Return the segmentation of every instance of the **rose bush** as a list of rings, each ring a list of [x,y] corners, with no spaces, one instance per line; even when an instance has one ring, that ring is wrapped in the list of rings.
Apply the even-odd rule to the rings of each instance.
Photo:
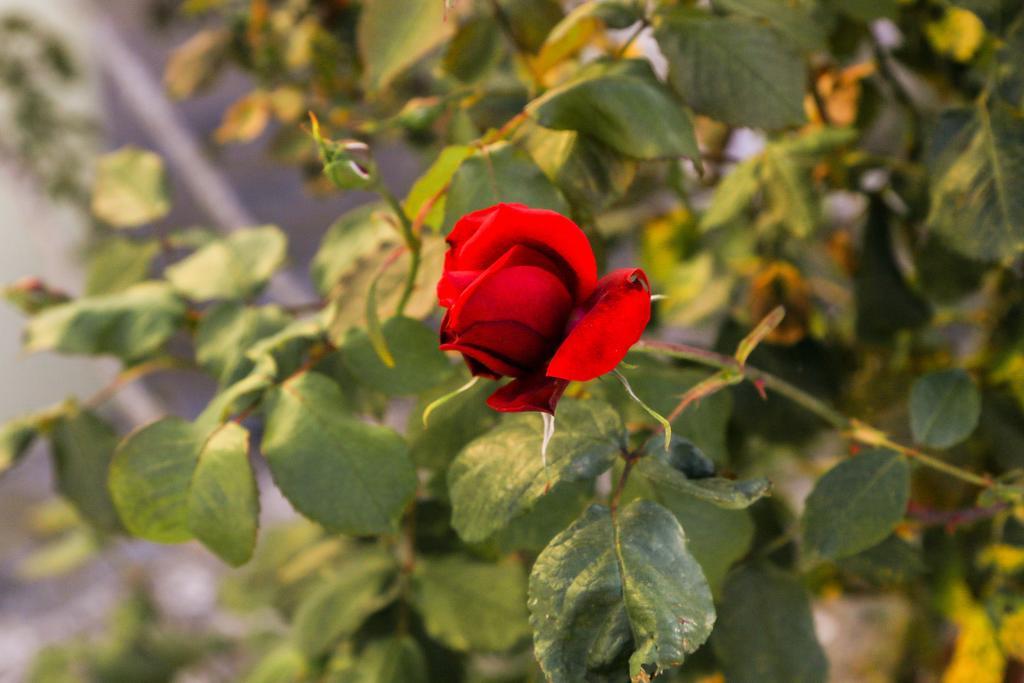
[[[584,232],[571,220],[555,212],[504,203],[469,214],[458,221],[446,239],[449,246],[438,290],[439,303],[447,310],[441,325],[441,350],[461,352],[472,374],[497,380],[504,376],[515,378],[488,397],[488,405],[501,412],[540,411],[552,414],[569,381],[588,381],[613,370],[640,337],[650,318],[650,285],[642,269],[617,269],[597,281],[594,253]]]
[[[229,609],[260,614],[244,638],[231,620],[209,619],[210,639],[190,616],[187,651],[163,636],[144,600],[103,640],[69,644],[43,657],[30,683],[167,680],[194,659],[212,664],[177,677],[268,683],[650,683],[820,683],[864,678],[975,683],[1014,681],[1024,662],[1024,202],[1024,8],[1019,0],[491,0],[207,0],[157,3],[184,11],[198,32],[177,51],[165,72],[170,93],[181,98],[213,85],[227,66],[250,74],[253,87],[223,113],[218,143],[256,143],[304,172],[311,192],[356,191],[312,255],[302,207],[254,201],[260,221],[279,217],[285,228],[221,226],[224,232],[184,228],[159,154],[126,147],[97,161],[88,275],[80,291],[61,292],[44,280],[21,280],[1,293],[26,314],[25,349],[117,357],[124,370],[96,395],[49,405],[0,426],[0,474],[48,444],[56,488],[77,514],[39,548],[26,566],[68,569],[127,536],[165,544],[196,540],[233,567],[220,593]],[[29,77],[0,79],[27,95],[0,133],[0,149],[18,123],[39,136],[42,151],[64,146]],[[52,62],[53,49],[24,50],[25,25],[0,21],[0,74],[26,75]],[[136,408],[128,383],[145,383],[173,415],[126,419],[114,406]],[[288,499],[296,515],[279,526],[260,511],[267,494]],[[184,370],[209,380],[150,384],[145,375]],[[67,154],[42,155],[60,161],[57,186],[78,166]],[[308,261],[310,281],[277,282]],[[415,182],[401,170],[423,162]],[[253,156],[218,154],[218,164]],[[617,381],[589,381],[614,369]]]

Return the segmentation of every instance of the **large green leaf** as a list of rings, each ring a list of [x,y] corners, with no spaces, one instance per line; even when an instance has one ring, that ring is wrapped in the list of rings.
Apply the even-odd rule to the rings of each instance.
[[[121,530],[121,525],[107,486],[110,463],[119,440],[116,431],[105,421],[90,411],[72,405],[53,424],[51,435],[58,490],[73,503],[82,516],[99,529],[112,532]]]
[[[353,635],[371,614],[385,606],[392,598],[385,593],[385,588],[398,569],[393,555],[380,548],[370,548],[349,553],[338,571],[303,598],[294,616],[294,634],[296,643],[308,657],[315,658],[329,651],[338,641]]]
[[[827,680],[828,663],[815,635],[810,603],[807,593],[795,578],[776,569],[744,566],[731,573],[727,579],[712,644],[729,683],[823,683]]]
[[[693,477],[689,476],[671,461],[671,455],[665,455],[660,439],[649,447],[651,454],[641,459],[637,466],[637,471],[662,490],[671,491],[709,503],[725,509],[744,509],[771,492],[771,484],[767,479],[735,480],[712,476]],[[672,452],[693,445],[684,440],[673,436]]]
[[[457,220],[470,212],[489,207],[500,202],[521,203],[531,207],[551,209],[567,215],[569,208],[561,193],[527,155],[509,143],[499,143],[483,149],[463,161],[453,177],[448,193],[445,211],[444,231],[448,232]]]
[[[547,450],[547,469],[542,463],[541,450],[543,429],[541,416],[533,413],[509,416],[495,429],[470,443],[451,464],[448,471],[448,482],[452,508],[452,525],[465,541],[482,541],[531,507],[551,489],[562,483],[592,479],[609,468],[617,455],[625,446],[625,432],[618,414],[604,402],[562,400],[557,411],[556,428]]]
[[[560,130],[573,130],[593,137],[626,156],[642,159],[686,156],[698,161],[699,153],[692,123],[688,112],[675,101],[671,94],[656,78],[648,62],[644,60],[625,60],[606,64],[593,64],[583,70],[579,78],[549,91],[529,104],[526,111],[543,126]]]
[[[802,124],[805,120],[803,105],[807,69],[799,52],[773,29],[754,20],[742,17],[717,17],[686,10],[668,10],[658,17],[655,35],[669,63],[669,80],[680,96],[698,112],[732,125],[776,129]]]
[[[246,353],[254,343],[277,333],[284,329],[292,319],[278,306],[252,307],[235,302],[223,302],[205,311],[195,333],[196,361],[201,367],[215,377],[223,387],[240,380],[252,370],[254,363]]]
[[[458,556],[447,556],[438,558],[423,558],[417,562],[413,579],[414,600],[428,634],[448,647],[460,651],[507,651],[527,637],[530,632],[526,608],[526,577],[523,567],[517,563],[494,564],[481,562]]]
[[[363,83],[367,90],[374,92],[381,90],[403,71],[412,66],[449,36],[455,21],[445,21],[445,7],[442,3],[431,0],[370,0],[363,7],[357,29],[357,46],[364,66]]]
[[[367,386],[391,395],[405,395],[416,394],[439,384],[452,374],[454,367],[438,348],[437,333],[419,321],[404,317],[392,317],[382,327],[383,336],[394,361],[393,367],[388,367],[374,349],[368,334],[360,329],[352,329],[342,349],[342,356],[351,373]]]
[[[613,518],[605,507],[591,506],[577,522],[556,537],[539,556],[532,571],[529,585],[531,621],[534,628],[535,654],[550,681],[588,681],[588,669],[601,669],[628,655],[631,679],[640,680],[666,667],[678,665],[708,638],[716,618],[711,593],[700,567],[688,549],[686,537],[677,519],[666,509],[649,501],[636,501]]]
[[[960,368],[930,373],[917,379],[913,384],[910,396],[910,411],[911,427],[916,442],[935,448],[946,448],[956,445],[968,437],[978,425],[981,409],[981,395],[972,377]]]
[[[833,559],[855,554],[880,542],[889,535],[904,516],[910,492],[910,468],[905,458],[887,450],[870,450],[841,462],[819,479],[807,500],[804,515],[804,541],[809,551],[822,557]]]
[[[275,226],[264,226],[235,231],[222,239],[207,244],[191,255],[166,269],[166,277],[179,292],[192,299],[202,301],[213,299],[242,299],[250,297],[259,291],[283,263],[287,252],[287,240],[283,232]]]
[[[102,241],[90,252],[86,279],[85,292],[88,296],[119,292],[148,278],[154,260],[160,251],[159,243],[154,240],[137,241],[121,237],[114,237]]]
[[[102,156],[98,162],[92,200],[92,211],[95,216],[116,228],[133,228],[162,218],[171,209],[166,175],[162,159],[155,153],[129,146]]]
[[[338,680],[347,683],[428,683],[428,673],[426,659],[417,641],[409,636],[397,636],[371,642],[359,655],[351,670],[342,672],[342,677]]]
[[[187,540],[192,537],[188,522],[188,497],[191,480],[199,457],[198,446],[200,436],[192,423],[176,417],[167,417],[136,430],[124,439],[115,452],[110,466],[109,485],[113,500],[125,526],[133,535],[156,542],[171,543]]]
[[[731,566],[747,554],[754,537],[755,526],[749,511],[728,509],[687,496],[679,496],[673,491],[655,483],[653,487],[656,499],[676,516],[686,533],[690,551],[700,564],[713,591],[719,591]]]
[[[199,449],[196,465],[189,488],[187,517],[190,530],[201,541],[225,561],[234,566],[242,565],[251,558],[256,542],[259,518],[259,498],[258,489],[249,459],[249,433],[243,426],[228,421],[205,439]]]
[[[817,8],[813,2],[781,2],[777,0],[713,0],[713,4],[737,15],[765,20],[782,34],[791,42],[806,51],[825,50],[827,34],[825,27],[818,24],[814,18],[814,12]]]
[[[134,535],[157,542],[174,543],[196,537],[225,561],[235,565],[244,563],[251,555],[255,544],[259,510],[256,483],[248,458],[248,431],[234,422],[213,426],[202,426],[174,417],[166,417],[133,432],[117,447],[110,467],[109,486],[116,507],[126,528]]]
[[[394,530],[402,511],[413,495],[417,482],[414,468],[402,439],[390,429],[368,424],[348,416],[338,409],[345,400],[338,385],[318,373],[305,372],[285,382],[270,393],[267,411],[267,424],[262,446],[275,481],[284,494],[301,513],[334,531],[361,535],[383,533]]]
[[[25,333],[25,346],[29,351],[52,350],[74,354],[112,354],[125,359],[137,359],[156,351],[181,326],[186,307],[167,284],[162,282],[144,282],[117,293],[78,299],[45,310],[30,320]]]
[[[1018,189],[1024,185],[1024,119],[1015,110],[1000,102],[979,104],[974,111],[973,120],[961,129],[949,143],[933,168],[931,206],[928,218],[928,225],[943,237],[949,246],[970,257],[991,261],[1007,259],[1024,250],[1024,195]]]

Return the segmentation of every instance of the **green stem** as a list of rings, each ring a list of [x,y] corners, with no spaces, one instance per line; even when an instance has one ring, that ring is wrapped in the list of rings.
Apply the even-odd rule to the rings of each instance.
[[[422,241],[416,233],[410,220],[395,195],[383,183],[378,183],[375,189],[380,196],[390,207],[396,215],[399,221],[399,225],[403,239],[410,253],[410,264],[404,288],[396,310],[396,315],[402,315],[414,291],[421,261],[421,249]]]
[[[984,488],[990,488],[995,485],[991,479],[948,463],[928,454],[897,442],[880,430],[843,414],[809,393],[770,373],[739,363],[735,358],[689,345],[642,340],[632,347],[637,352],[664,355],[696,363],[721,370],[731,370],[739,373],[752,382],[784,396],[820,418],[842,433],[847,438],[866,445],[889,448],[927,467],[943,472],[960,480]]]

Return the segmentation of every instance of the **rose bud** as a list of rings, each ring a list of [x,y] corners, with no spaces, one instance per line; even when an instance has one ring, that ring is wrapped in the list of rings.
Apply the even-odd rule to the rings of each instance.
[[[533,209],[517,204],[500,204],[466,215],[456,223],[449,236],[443,274],[437,288],[440,305],[448,309],[440,329],[441,350],[461,352],[472,374],[493,379],[514,378],[487,398],[489,406],[501,412],[539,411],[552,414],[569,381],[588,381],[613,370],[643,333],[650,317],[650,287],[641,269],[619,269],[598,280],[594,253],[583,231],[568,218],[550,210]]]

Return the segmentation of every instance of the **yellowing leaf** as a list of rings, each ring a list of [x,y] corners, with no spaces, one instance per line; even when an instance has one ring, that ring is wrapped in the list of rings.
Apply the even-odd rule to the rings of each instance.
[[[1024,548],[1007,544],[994,544],[981,551],[978,562],[981,566],[993,568],[1004,574],[1012,574],[1024,569]]]
[[[1024,661],[1024,605],[1003,617],[999,631],[999,641],[1005,654],[1015,659]]]
[[[270,99],[264,91],[256,90],[238,100],[229,107],[225,113],[221,124],[215,132],[216,141],[223,144],[234,142],[251,142],[262,134],[270,120]]]
[[[1002,683],[1006,659],[1000,649],[995,630],[984,608],[973,600],[965,584],[958,584],[952,587],[948,608],[950,616],[957,627],[958,633],[952,658],[943,675],[940,683]]]
[[[170,209],[166,173],[162,159],[155,153],[134,147],[128,146],[100,157],[92,198],[91,209],[96,217],[116,228],[133,228],[162,218]]]
[[[940,19],[928,23],[925,27],[925,34],[935,50],[959,62],[969,62],[977,51],[985,37],[985,30],[982,21],[971,11],[956,7],[948,7]]]

